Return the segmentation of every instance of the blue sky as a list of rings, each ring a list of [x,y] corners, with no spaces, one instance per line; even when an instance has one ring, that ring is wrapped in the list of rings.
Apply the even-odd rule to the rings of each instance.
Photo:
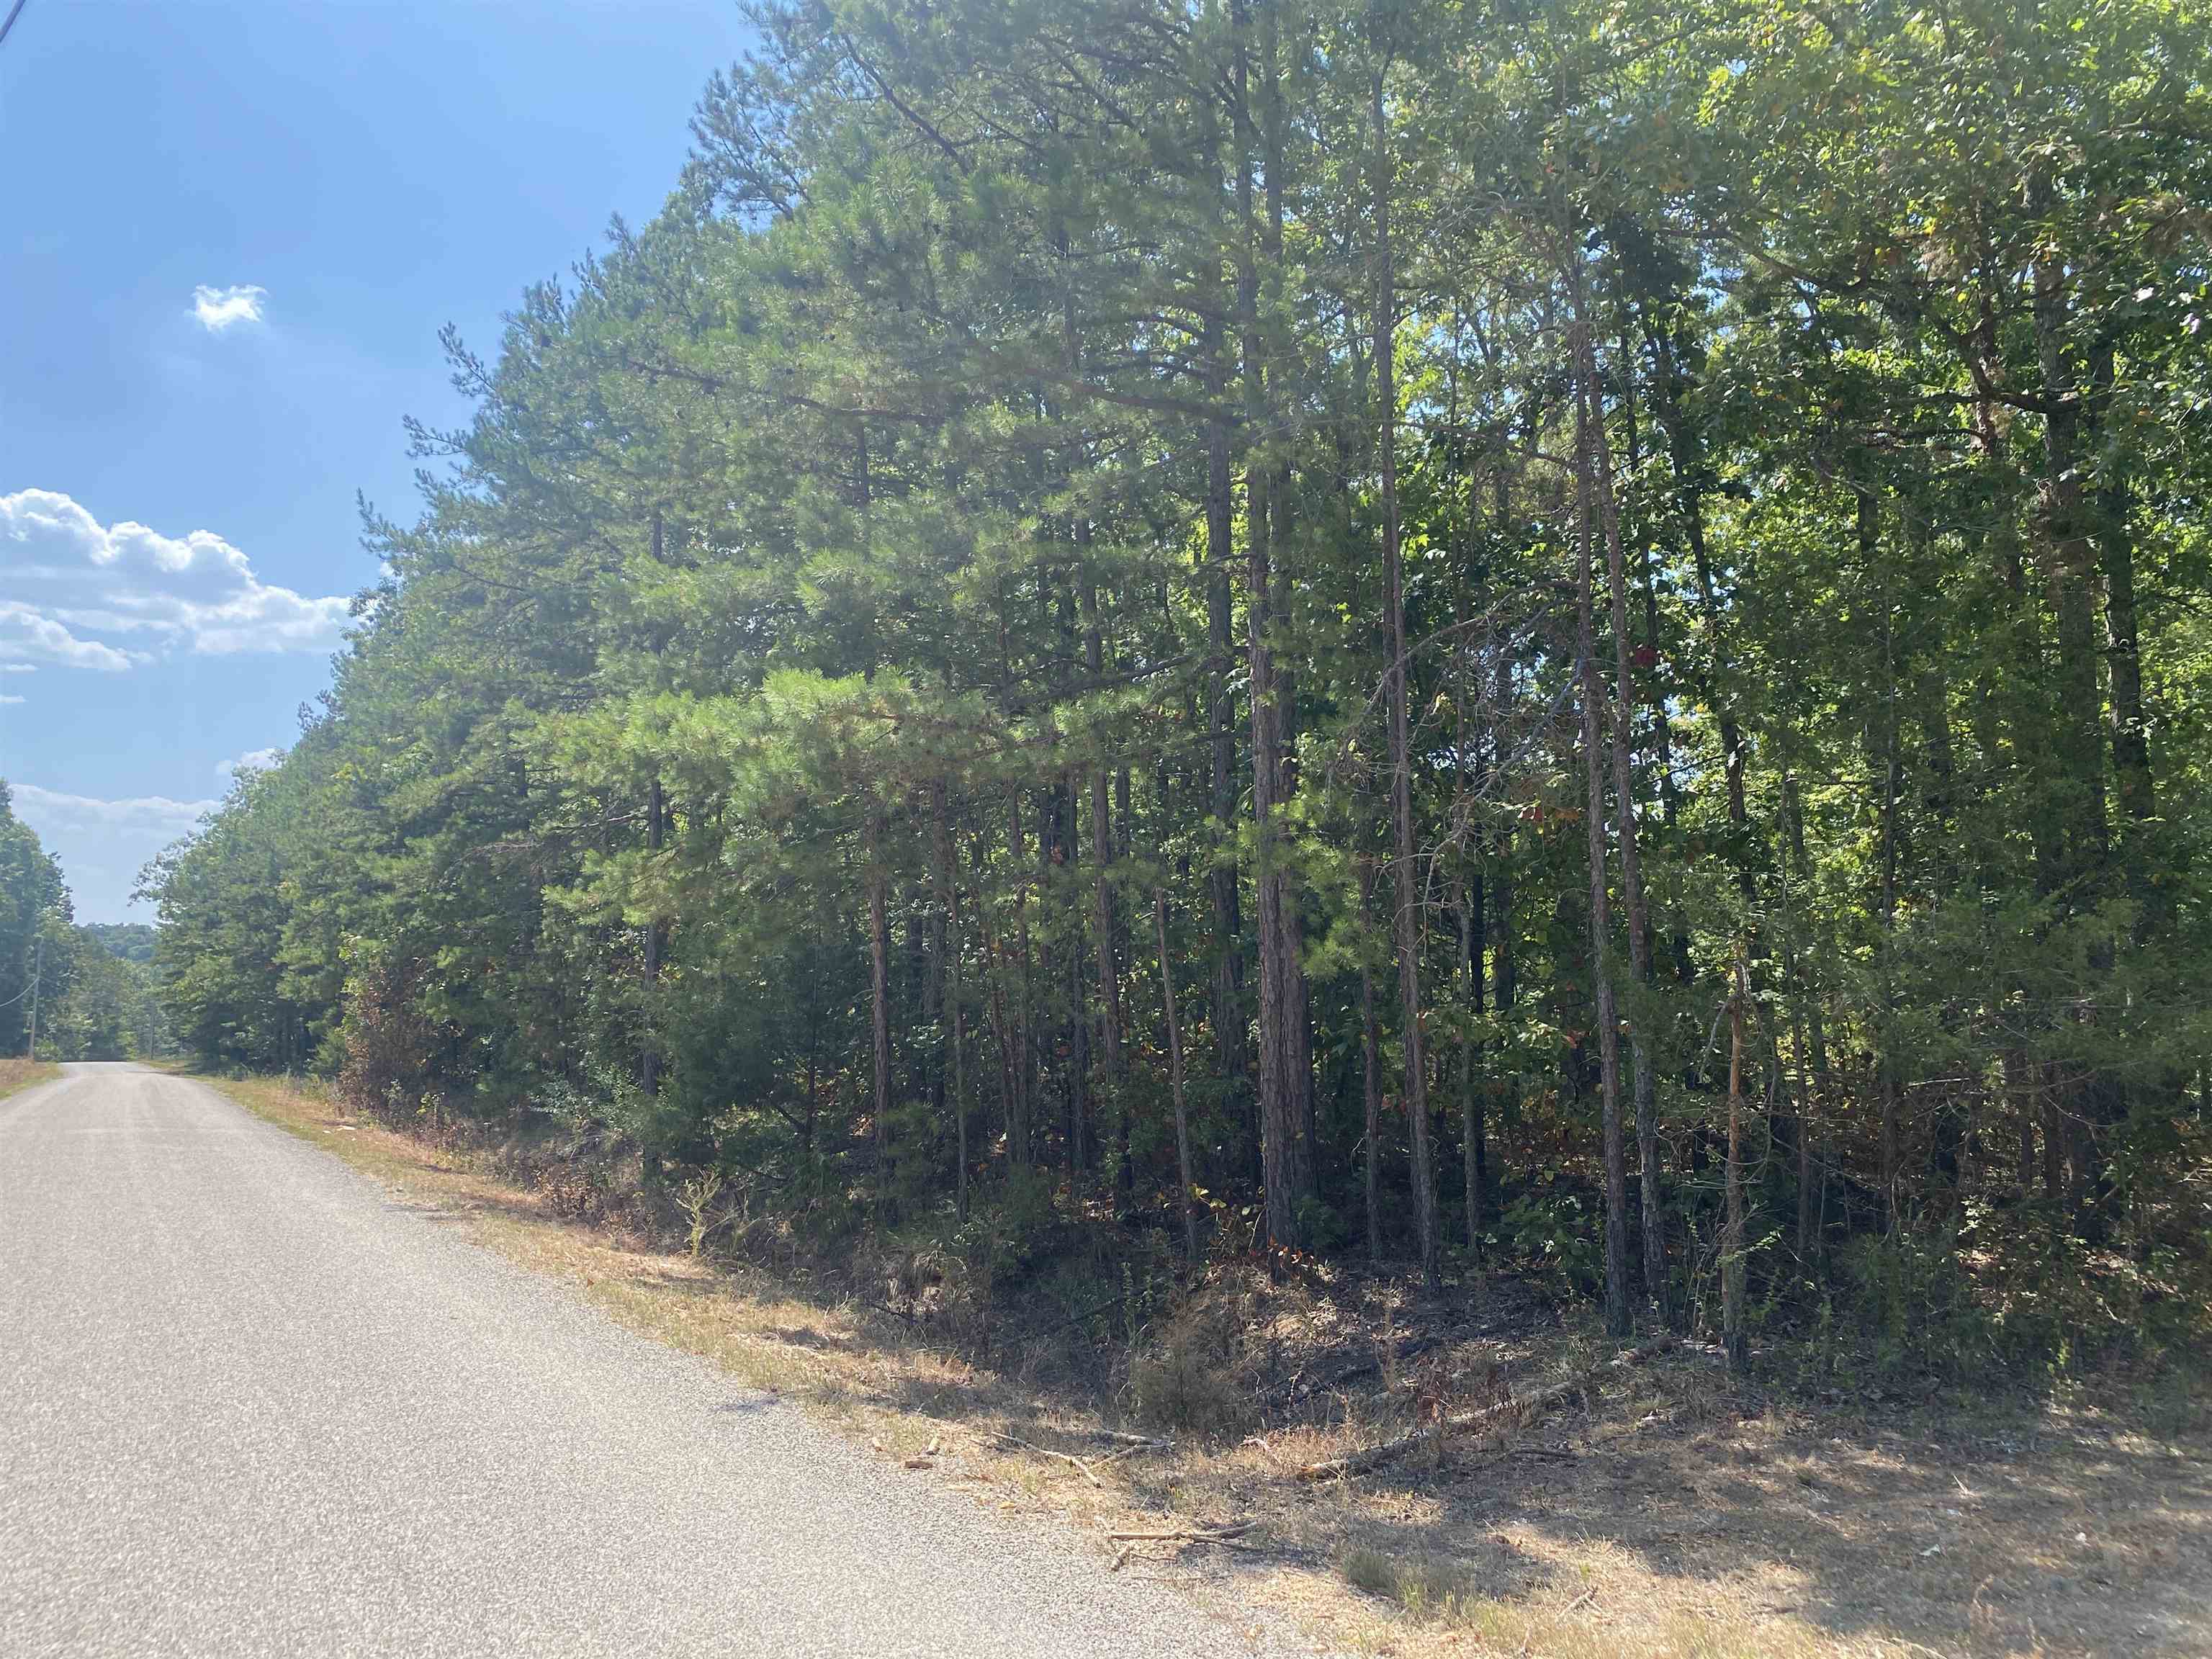
[[[710,73],[744,49],[744,27],[730,0],[32,0],[0,53],[0,773],[15,788],[17,811],[63,859],[82,921],[152,919],[125,906],[137,867],[224,790],[228,765],[289,741],[298,707],[324,687],[344,600],[374,574],[357,540],[356,489],[395,518],[414,511],[402,416],[449,424],[466,411],[447,382],[436,332],[449,319],[485,347],[526,283],[562,273],[599,239],[612,212],[642,220],[658,208],[684,160],[690,107]]]

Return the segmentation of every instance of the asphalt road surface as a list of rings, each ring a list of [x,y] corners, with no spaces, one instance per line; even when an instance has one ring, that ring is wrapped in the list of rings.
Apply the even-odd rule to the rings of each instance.
[[[0,1103],[0,1656],[1005,1656],[1232,1655],[1255,1651],[1254,1629],[1223,1622],[1049,1526],[1019,1528],[927,1474],[902,1471],[699,1362],[622,1331],[565,1289],[464,1241],[345,1166],[195,1083],[125,1066],[87,1066]]]

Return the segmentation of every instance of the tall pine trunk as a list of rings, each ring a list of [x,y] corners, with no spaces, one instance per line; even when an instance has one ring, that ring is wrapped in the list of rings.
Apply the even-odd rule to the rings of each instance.
[[[2121,854],[2130,893],[2143,908],[2145,924],[2161,916],[2167,901],[2154,880],[2148,827],[2158,814],[2144,701],[2129,481],[2111,463],[2094,497],[2096,533],[2106,591],[2106,657],[2111,706],[2111,742],[2118,801],[2125,823]],[[2089,359],[2090,416],[2100,430],[2108,420],[2115,375],[2113,345],[2108,337],[2094,347]]]
[[[1382,1085],[1380,1030],[1374,992],[1373,970],[1363,948],[1359,972],[1359,985],[1364,1120],[1363,1179],[1366,1242],[1370,1262],[1380,1262],[1382,1252],[1380,1206],[1380,1144],[1382,1119]],[[1364,924],[1371,915],[1374,879],[1374,861],[1363,854],[1359,862],[1361,915]]]
[[[1265,1224],[1271,1251],[1299,1245],[1297,1141],[1303,1125],[1303,1100],[1295,1071],[1299,1048],[1291,1028],[1303,1005],[1294,921],[1280,846],[1279,793],[1284,779],[1279,713],[1274,694],[1272,647],[1272,569],[1269,531],[1273,460],[1265,447],[1269,404],[1266,354],[1259,315],[1260,240],[1254,192],[1255,139],[1249,112],[1249,13],[1241,2],[1235,9],[1239,40],[1235,67],[1238,206],[1243,231],[1237,302],[1243,341],[1244,396],[1255,446],[1247,454],[1247,619],[1260,969],[1260,1110]]]
[[[1115,1114],[1118,1188],[1125,1201],[1132,1193],[1127,1106],[1116,1085],[1121,1069],[1121,1028],[1112,872],[1115,854],[1109,795],[1111,770],[1103,761],[1090,772],[1091,831],[1094,860],[1094,924],[1097,985],[1100,1004],[1101,1069]],[[1103,681],[1103,662],[1096,586],[1086,573],[1083,586],[1086,665],[1094,686]],[[1083,541],[1088,546],[1088,526],[1085,524]]]
[[[1210,747],[1209,799],[1216,834],[1227,838],[1238,817],[1235,702],[1231,675],[1233,655],[1233,488],[1228,425],[1218,416],[1207,422],[1206,577]],[[1212,1018],[1214,1037],[1224,1085],[1241,1117],[1252,1180],[1261,1180],[1260,1152],[1262,1139],[1250,1079],[1239,873],[1233,860],[1218,857],[1209,874],[1214,936]],[[1218,410],[1226,397],[1226,374],[1217,324],[1209,318],[1206,339],[1211,398]]]
[[[1387,692],[1395,900],[1393,925],[1403,1021],[1404,1105],[1407,1118],[1417,1236],[1424,1279],[1433,1286],[1440,1275],[1434,1180],[1431,1167],[1420,988],[1421,916],[1411,793],[1411,748],[1407,687],[1408,650],[1395,467],[1395,280],[1389,210],[1395,177],[1380,69],[1372,76],[1370,103],[1376,146],[1374,197],[1376,264],[1373,332],[1381,427],[1379,457],[1386,593],[1384,604],[1391,636]]]
[[[890,1159],[888,1134],[891,1079],[891,1047],[889,1017],[887,884],[883,845],[884,825],[881,811],[872,807],[868,821],[866,887],[869,910],[873,1134],[878,1203],[887,1205]]]
[[[656,1029],[657,995],[666,940],[666,928],[657,907],[647,928],[643,948],[643,977],[646,1003],[645,1035],[640,1058],[640,1086],[647,1097],[656,1096],[659,1091],[661,1060]],[[657,854],[664,848],[665,805],[661,778],[656,774],[649,781],[646,812],[646,834],[647,852]],[[664,557],[664,524],[662,513],[657,508],[651,518],[650,548],[652,560],[659,566]],[[647,1178],[657,1178],[657,1157],[649,1153],[647,1161]]]
[[[940,779],[932,785],[932,801],[940,907],[943,914],[944,972],[942,975],[943,1022],[949,1047],[950,1091],[955,1121],[957,1159],[956,1211],[964,1220],[969,1210],[969,1127],[964,1064],[964,1007],[961,989],[961,942],[957,878],[945,785]]]
[[[1627,1232],[1626,1152],[1620,1101],[1619,1024],[1612,975],[1603,750],[1603,684],[1595,657],[1593,514],[1589,487],[1588,414],[1578,398],[1576,412],[1576,507],[1577,554],[1577,653],[1583,757],[1591,977],[1601,1068],[1601,1140],[1606,1207],[1604,1295],[1605,1322],[1609,1335],[1626,1335],[1632,1326]]]
[[[1457,1080],[1462,1138],[1464,1219],[1470,1260],[1480,1256],[1483,1219],[1483,1127],[1476,1085],[1474,1061],[1477,1043],[1471,1031],[1463,1030],[1457,1048]],[[1464,1014],[1474,1019],[1482,1013],[1483,972],[1477,929],[1482,899],[1481,884],[1474,883],[1471,898],[1467,878],[1455,876],[1454,902],[1458,930],[1458,956],[1464,988]]]
[[[1611,755],[1632,971],[1647,999],[1655,990],[1650,920],[1642,875],[1633,784],[1632,747],[1636,702],[1631,660],[1625,556],[1613,485],[1613,469],[1596,362],[1586,310],[1586,285],[1578,256],[1573,263],[1577,313],[1575,343],[1590,441],[1581,459],[1592,468],[1595,505],[1607,555],[1617,706],[1612,728]],[[1638,1151],[1644,1286],[1649,1301],[1664,1317],[1668,1300],[1653,1056],[1648,1016],[1633,1021],[1631,1030],[1635,1132]]]
[[[1029,921],[1027,878],[1028,846],[1020,811],[1020,790],[1010,791],[1007,800],[1009,866],[1013,880],[1015,952],[1011,1020],[1013,1045],[1013,1100],[1009,1108],[1009,1141],[1018,1146],[1018,1163],[1035,1163],[1040,1155],[1036,1106],[1036,1071],[1031,1027],[1033,960]],[[1018,1137],[1013,1131],[1018,1121]]]
[[[1194,1179],[1186,1097],[1184,1061],[1167,926],[1167,906],[1164,888],[1155,888],[1155,917],[1170,1061],[1179,1179],[1178,1208],[1181,1213],[1186,1262],[1196,1264],[1199,1251]]]
[[[1725,1228],[1722,1251],[1724,1349],[1731,1369],[1741,1370],[1747,1358],[1746,1313],[1746,1207],[1743,1171],[1742,1124],[1744,1103],[1742,1087],[1746,1013],[1750,988],[1741,949],[1734,968],[1729,1009],[1730,1048],[1725,1178]]]

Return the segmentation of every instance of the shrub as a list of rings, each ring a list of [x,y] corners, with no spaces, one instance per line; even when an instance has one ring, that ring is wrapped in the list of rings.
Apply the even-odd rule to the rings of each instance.
[[[1917,1370],[1957,1377],[1977,1376],[2000,1356],[1998,1333],[1972,1296],[1972,1287],[1959,1261],[1955,1232],[1929,1236],[1905,1233],[1862,1236],[1845,1246],[1839,1263],[1856,1319],[1872,1340],[1876,1369],[1890,1376]]]
[[[1245,1428],[1254,1407],[1254,1394],[1242,1376],[1242,1343],[1232,1306],[1195,1299],[1183,1305],[1158,1327],[1148,1343],[1133,1356],[1127,1388],[1134,1414],[1146,1422],[1204,1435],[1236,1433]]]
[[[1600,1288],[1601,1274],[1601,1218],[1580,1194],[1563,1189],[1547,1181],[1515,1197],[1500,1217],[1497,1236],[1518,1257],[1559,1279],[1564,1290],[1579,1295],[1595,1295]]]
[[[356,1109],[401,1122],[411,1115],[432,1077],[439,1034],[414,1003],[412,975],[375,961],[360,961],[348,978],[346,1009],[340,1032],[343,1059],[339,1073],[340,1096]]]

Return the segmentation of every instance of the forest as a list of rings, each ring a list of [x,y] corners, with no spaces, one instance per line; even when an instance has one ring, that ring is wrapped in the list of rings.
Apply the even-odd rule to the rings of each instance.
[[[75,925],[70,896],[60,863],[45,849],[35,832],[15,816],[9,785],[0,777],[0,1057],[106,1060],[163,1056],[170,1048],[153,968],[155,929],[145,923]]]
[[[1674,1327],[1725,1345],[1850,1319],[1934,1364],[2075,1363],[2175,1339],[2212,1288],[2212,14],[2195,0],[1955,0],[1831,8],[1801,0],[765,0],[752,53],[708,82],[664,209],[520,298],[497,343],[445,340],[467,422],[410,426],[420,507],[362,514],[382,573],[289,749],[147,871],[167,1024],[207,1068],[317,1073],[389,1121],[559,1137],[659,1203],[736,1192],[815,1250],[998,1251],[1006,1276],[1066,1239],[1124,1262],[1383,1263],[1434,1288],[1517,1268],[1593,1303],[1610,1333]]]

